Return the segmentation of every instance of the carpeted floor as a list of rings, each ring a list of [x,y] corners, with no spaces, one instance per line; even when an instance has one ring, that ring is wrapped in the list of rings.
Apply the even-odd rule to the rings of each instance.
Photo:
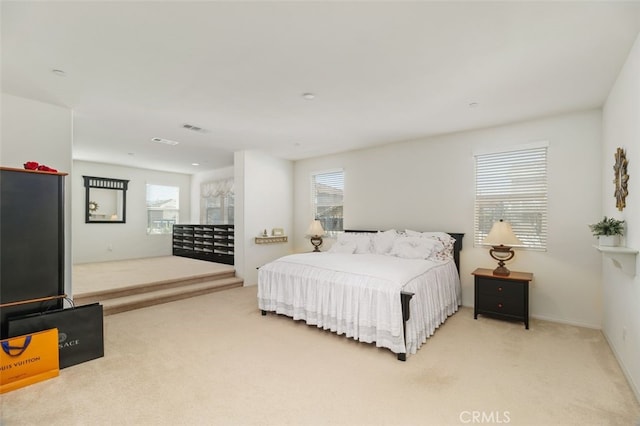
[[[484,318],[473,320],[472,310],[464,307],[447,321],[408,362],[398,362],[390,351],[363,344],[275,315],[261,316],[256,304],[256,287],[245,287],[105,317],[105,357],[62,370],[59,377],[2,395],[2,425],[441,425],[472,424],[554,425],[636,425],[640,420],[640,407],[600,331],[533,320],[529,331],[520,324]]]

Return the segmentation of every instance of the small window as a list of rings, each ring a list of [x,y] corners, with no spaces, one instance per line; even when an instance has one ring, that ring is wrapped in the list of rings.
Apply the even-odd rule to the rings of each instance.
[[[171,234],[173,225],[179,221],[179,187],[148,184],[146,185],[147,192],[146,200],[147,210],[147,235],[164,234]]]
[[[201,224],[234,224],[234,214],[235,210],[234,193],[234,179],[230,178],[221,180],[203,183],[202,182],[200,191],[201,197]]]
[[[206,200],[204,221],[201,223],[208,224],[234,224],[234,199],[233,195],[219,195],[217,196],[211,197]]]
[[[313,174],[311,179],[312,187],[312,195],[311,193],[313,218],[319,220],[322,224],[323,228],[328,235],[334,235],[338,232],[343,231],[343,208],[344,186],[344,174],[343,170],[338,170]]]
[[[532,148],[479,155],[475,157],[476,188],[474,230],[474,245],[480,245],[491,229],[494,222],[501,219],[510,223],[514,232],[526,248],[543,251],[547,248],[547,143]]]

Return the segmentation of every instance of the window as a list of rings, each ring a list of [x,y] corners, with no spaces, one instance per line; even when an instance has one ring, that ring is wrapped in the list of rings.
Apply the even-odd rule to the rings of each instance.
[[[503,219],[510,223],[514,232],[527,248],[538,250],[546,250],[547,238],[547,143],[529,148],[505,152],[479,155],[475,156],[476,174],[476,188],[474,234],[474,245],[480,245],[490,230],[494,222]]]
[[[201,223],[206,224],[234,224],[234,212],[235,208],[234,201],[234,179],[230,178],[211,182],[202,183],[200,192],[201,196]]]
[[[178,223],[179,217],[179,187],[157,185],[147,184],[146,190],[147,220],[147,234],[170,234],[172,231],[173,224]]]
[[[205,211],[205,215],[203,223],[208,224],[234,224],[234,199],[233,195],[227,195],[225,196],[221,195],[219,196],[211,197],[206,199]]]
[[[313,216],[321,222],[324,230],[329,235],[335,235],[336,232],[343,231],[343,206],[344,184],[344,174],[343,170],[332,171],[319,173],[312,175],[312,191],[311,196],[313,208]]]

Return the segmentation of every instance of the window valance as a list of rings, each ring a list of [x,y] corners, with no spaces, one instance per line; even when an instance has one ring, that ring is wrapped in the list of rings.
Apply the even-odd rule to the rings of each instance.
[[[234,180],[235,179],[231,178],[226,179],[202,183],[201,186],[201,197],[204,198],[223,197],[231,195],[234,195]]]

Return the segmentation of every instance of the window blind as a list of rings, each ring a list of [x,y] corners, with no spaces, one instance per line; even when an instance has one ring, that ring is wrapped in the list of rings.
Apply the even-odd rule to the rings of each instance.
[[[501,219],[510,223],[514,232],[527,248],[544,251],[547,245],[547,146],[480,155],[475,155],[476,177],[476,185],[474,231],[474,245],[480,245],[490,230],[494,222]]]
[[[318,219],[321,223],[325,232],[330,235],[343,230],[343,209],[344,187],[344,170],[336,170],[312,174],[312,188],[311,195],[313,207],[312,207],[314,219]]]

